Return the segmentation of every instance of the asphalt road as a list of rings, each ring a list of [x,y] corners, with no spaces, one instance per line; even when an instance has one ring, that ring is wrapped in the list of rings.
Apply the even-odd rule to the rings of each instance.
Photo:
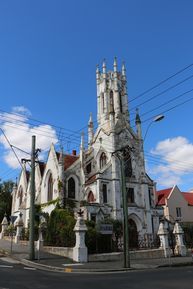
[[[63,273],[50,272],[39,270],[34,270],[34,268],[26,267],[20,264],[12,263],[11,259],[4,259],[0,258],[0,289],[41,289],[45,288],[60,289],[60,288],[65,289],[118,289],[141,289],[145,288],[152,289],[193,289],[193,267],[173,268],[161,268],[152,270],[134,271],[121,273],[87,274]]]

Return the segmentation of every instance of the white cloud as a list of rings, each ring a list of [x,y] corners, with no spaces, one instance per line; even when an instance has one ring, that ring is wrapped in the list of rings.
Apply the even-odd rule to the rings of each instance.
[[[17,113],[22,115],[31,116],[31,112],[26,108],[23,106],[15,106],[17,107],[13,107],[12,110],[14,113]]]
[[[31,143],[32,135],[36,135],[36,147],[41,149],[44,152],[48,150],[51,143],[56,143],[57,141],[56,131],[49,125],[37,125],[31,126],[28,122],[27,116],[31,115],[30,111],[26,108],[22,106],[18,107],[14,107],[14,112],[20,112],[23,114],[16,114],[18,115],[6,113],[0,115],[1,126],[0,126],[3,131],[5,136],[1,132],[0,138],[0,142],[3,146],[4,150],[4,159],[7,165],[13,168],[18,168],[20,167],[19,163],[11,149],[5,137],[6,136],[10,143],[15,146],[27,152],[31,153]],[[30,156],[25,154],[18,150],[16,150],[19,159],[25,158],[29,158]]]
[[[152,166],[150,170],[156,180],[157,183],[164,186],[172,186],[177,183],[178,185],[182,183],[183,176],[192,173],[193,175],[193,144],[191,143],[184,137],[179,136],[175,138],[169,138],[158,143],[155,148],[150,153],[155,156],[157,161],[161,164]]]

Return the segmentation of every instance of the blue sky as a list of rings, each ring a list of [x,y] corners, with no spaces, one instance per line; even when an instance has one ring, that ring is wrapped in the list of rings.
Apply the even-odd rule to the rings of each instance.
[[[119,67],[123,59],[126,63],[128,86],[128,94],[132,116],[138,105],[141,114],[146,113],[142,118],[144,134],[150,121],[144,121],[157,114],[193,97],[193,93],[188,93],[173,101],[171,99],[193,88],[193,65],[154,90],[132,101],[137,96],[161,81],[193,63],[193,40],[192,36],[193,26],[192,16],[193,4],[192,0],[150,0],[144,1],[116,0],[76,0],[72,1],[62,0],[45,0],[37,1],[16,0],[5,1],[1,0],[0,5],[0,101],[1,124],[10,138],[11,143],[28,151],[30,150],[30,136],[34,126],[39,129],[39,144],[45,151],[48,146],[48,139],[55,141],[59,132],[63,140],[64,147],[67,151],[77,147],[79,140],[79,132],[72,135],[71,131],[80,131],[86,127],[90,112],[93,112],[93,117],[96,121],[96,91],[95,74],[96,64],[102,65],[102,58],[106,58],[107,68],[112,69],[114,55],[118,57]],[[149,174],[158,183],[158,188],[170,186],[177,183],[182,190],[188,190],[193,187],[193,136],[192,131],[193,115],[192,111],[193,101],[190,101],[165,113],[165,118],[162,122],[152,124],[148,132],[144,146]],[[17,175],[16,164],[13,160],[7,145],[1,136],[0,178],[4,179],[13,178]],[[8,113],[25,111],[25,115],[22,119],[13,120],[14,115],[5,114],[3,110]],[[151,113],[147,112],[169,101],[171,102]],[[38,123],[35,120],[61,127],[60,129]],[[164,93],[160,93],[180,82],[182,83]],[[145,104],[141,104],[157,94],[161,94]],[[13,129],[13,121],[19,124]],[[31,120],[26,118],[30,115]]]

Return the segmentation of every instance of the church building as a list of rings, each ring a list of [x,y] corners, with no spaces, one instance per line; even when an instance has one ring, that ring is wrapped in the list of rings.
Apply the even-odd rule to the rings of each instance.
[[[112,71],[107,71],[105,61],[103,62],[101,71],[97,66],[96,73],[97,97],[97,121],[98,125],[95,131],[92,116],[90,115],[88,126],[88,144],[85,143],[84,134],[81,135],[80,147],[79,154],[74,150],[71,155],[61,151],[57,152],[53,144],[51,145],[46,163],[40,163],[36,166],[35,179],[36,190],[35,203],[41,205],[43,211],[50,213],[56,205],[57,200],[69,203],[70,201],[74,202],[76,208],[83,207],[85,218],[97,222],[104,218],[123,219],[123,185],[126,190],[126,198],[128,210],[128,221],[131,234],[141,237],[155,236],[157,232],[159,224],[159,211],[155,206],[156,202],[155,197],[155,182],[146,174],[140,116],[136,110],[135,129],[131,128],[130,121],[127,88],[126,68],[123,62],[121,71],[118,70],[117,61],[115,57]],[[20,175],[17,186],[14,187],[13,194],[12,215],[17,215],[22,212],[26,227],[29,220],[30,192],[30,174],[24,165]]]

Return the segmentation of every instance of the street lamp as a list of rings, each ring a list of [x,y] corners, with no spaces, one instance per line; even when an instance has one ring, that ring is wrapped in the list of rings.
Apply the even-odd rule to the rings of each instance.
[[[149,124],[147,128],[144,136],[143,141],[145,141],[146,137],[150,127],[154,122],[158,122],[162,120],[164,117],[164,115],[159,115],[155,116]]]

